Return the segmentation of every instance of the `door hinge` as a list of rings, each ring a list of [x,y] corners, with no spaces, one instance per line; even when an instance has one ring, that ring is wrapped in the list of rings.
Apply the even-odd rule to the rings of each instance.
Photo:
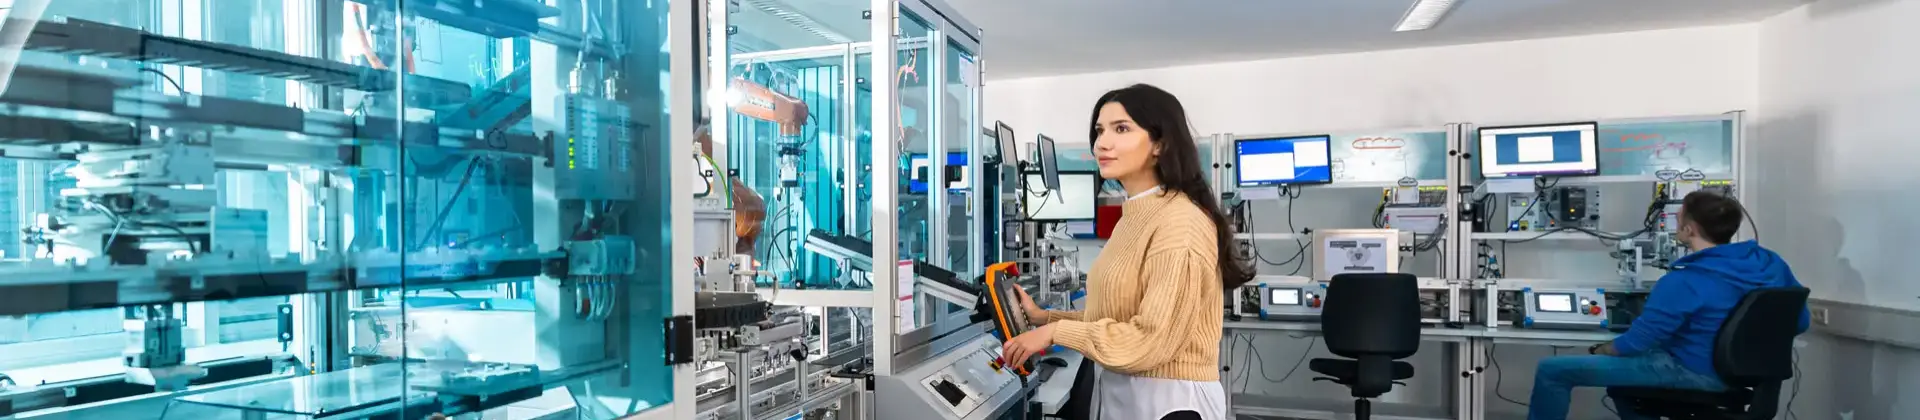
[[[664,320],[665,346],[665,362],[668,366],[691,363],[694,359],[695,337],[694,318],[689,315],[669,317]]]

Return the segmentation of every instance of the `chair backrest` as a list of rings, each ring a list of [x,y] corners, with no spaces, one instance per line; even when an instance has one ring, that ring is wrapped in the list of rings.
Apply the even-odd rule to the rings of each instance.
[[[1395,273],[1369,273],[1365,274],[1341,274],[1333,277],[1329,286],[1321,317],[1323,339],[1330,352],[1343,357],[1356,359],[1362,356],[1386,356],[1393,359],[1400,359],[1411,356],[1418,350],[1420,338],[1420,309],[1417,278],[1411,274]]]
[[[1721,327],[1716,338],[1713,358],[1716,370],[1724,381],[1733,386],[1748,386],[1771,381],[1783,381],[1792,377],[1793,340],[1799,331],[1799,321],[1805,309],[1810,291],[1803,287],[1758,288],[1745,294],[1740,302],[1731,311]]]

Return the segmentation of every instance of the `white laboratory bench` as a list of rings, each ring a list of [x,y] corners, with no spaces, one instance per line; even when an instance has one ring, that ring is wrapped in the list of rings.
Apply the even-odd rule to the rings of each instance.
[[[1376,419],[1416,420],[1485,419],[1484,394],[1492,393],[1482,374],[1490,363],[1490,346],[1503,344],[1569,347],[1582,347],[1611,340],[1619,333],[1603,330],[1557,330],[1510,327],[1492,328],[1476,325],[1458,327],[1428,326],[1421,328],[1422,341],[1449,344],[1452,366],[1439,372],[1458,370],[1453,383],[1455,404],[1451,407],[1431,407],[1377,402],[1373,405]],[[1229,393],[1229,408],[1232,416],[1245,415],[1296,418],[1346,418],[1352,410],[1352,399],[1338,399],[1286,397]],[[1276,333],[1294,335],[1320,335],[1321,325],[1317,322],[1250,321],[1225,321],[1221,352],[1226,355],[1235,334]],[[1231,385],[1229,377],[1222,377],[1223,385]]]

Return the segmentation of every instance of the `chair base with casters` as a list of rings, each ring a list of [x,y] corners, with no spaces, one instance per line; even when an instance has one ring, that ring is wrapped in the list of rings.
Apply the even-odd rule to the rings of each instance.
[[[1365,365],[1387,370],[1388,375],[1378,375],[1373,372],[1362,373],[1363,360],[1318,358],[1310,360],[1309,369],[1317,373],[1328,376],[1314,378],[1314,381],[1325,381],[1349,387],[1355,400],[1354,405],[1354,414],[1356,419],[1369,419],[1371,410],[1370,399],[1378,397],[1391,389],[1392,385],[1407,385],[1399,381],[1412,378],[1414,374],[1414,368],[1410,363],[1398,361],[1378,360],[1367,360]],[[1363,384],[1360,379],[1370,377],[1392,378],[1383,384]]]
[[[1777,411],[1778,396],[1782,388],[1779,382],[1750,387],[1734,387],[1720,392],[1642,387],[1624,387],[1609,390],[1609,396],[1624,407],[1630,407],[1634,412],[1653,417],[1670,419],[1759,420],[1772,419]]]

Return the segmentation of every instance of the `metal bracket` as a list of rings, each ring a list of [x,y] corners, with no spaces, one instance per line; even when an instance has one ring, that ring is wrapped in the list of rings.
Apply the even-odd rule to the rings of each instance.
[[[665,346],[665,364],[670,366],[690,363],[694,361],[695,350],[694,327],[694,317],[687,315],[668,317],[664,320]]]

